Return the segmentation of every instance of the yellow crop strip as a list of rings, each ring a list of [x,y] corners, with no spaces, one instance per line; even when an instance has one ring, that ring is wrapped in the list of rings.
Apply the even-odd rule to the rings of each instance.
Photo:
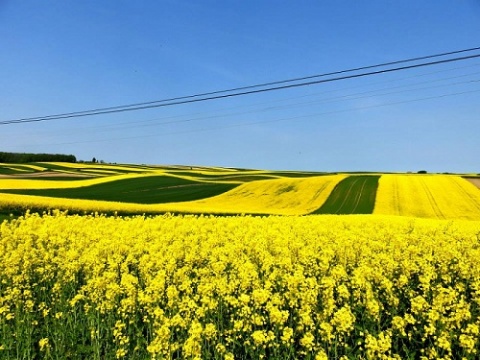
[[[144,176],[143,174],[125,174],[123,175],[118,175],[106,177],[98,177],[79,180],[72,181],[68,180],[63,181],[43,179],[26,179],[4,178],[0,178],[0,193],[2,189],[43,189],[66,188],[73,188],[93,185],[107,182]]]
[[[477,359],[480,348],[480,249],[479,245],[480,221],[447,221],[379,216],[234,217],[174,216],[120,218],[114,217],[55,215],[30,215],[0,224],[0,357],[4,359],[34,358],[51,359],[83,358],[88,359],[316,359]]]
[[[459,176],[447,175],[389,175],[381,176],[379,181],[374,214],[395,215],[450,219],[459,219],[480,220],[480,191],[472,184]]]
[[[46,168],[41,166],[29,164],[22,164],[22,166],[28,167],[33,169],[34,170],[41,171],[46,170]]]
[[[175,212],[188,213],[233,213],[272,214],[291,215],[308,214],[322,205],[338,182],[346,176],[340,175],[332,175],[306,178],[263,180],[246,183],[221,195],[201,200],[161,204],[136,204],[116,202],[57,198],[11,194],[0,194],[0,208],[7,209],[58,209],[85,212],[98,211],[96,212],[153,213]],[[46,188],[51,188],[83,186],[111,181],[117,179],[132,178],[136,175],[121,175],[116,177],[69,181],[54,181],[26,180],[18,185],[19,180],[12,181],[11,188]],[[8,181],[0,180],[0,187],[9,185]],[[188,176],[177,176],[187,179],[195,179]]]
[[[224,183],[228,184],[235,183],[244,183],[241,181],[237,181],[228,179],[226,180],[219,180],[216,178],[206,178],[198,175],[200,175],[200,174],[192,171],[188,171],[190,175],[184,174],[179,174],[175,172],[165,172],[165,175],[172,177],[180,178],[181,179],[193,181],[207,183]]]
[[[294,215],[308,214],[321,206],[325,201],[337,183],[341,181],[346,176],[342,175],[331,175],[329,176],[323,176],[304,178],[288,178],[268,180],[259,180],[246,183],[223,194],[207,199],[190,202],[189,206],[204,212],[223,213],[258,213],[271,214]]]
[[[0,208],[4,211],[16,212],[20,211],[24,212],[30,209],[43,210],[49,210],[58,209],[76,212],[83,212],[90,213],[94,212],[105,213],[121,212],[128,213],[141,213],[148,212],[155,213],[168,211],[166,207],[163,209],[156,205],[149,205],[115,202],[75,199],[57,198],[41,196],[22,195],[3,193],[0,192]]]
[[[5,168],[18,172],[30,172],[30,171],[24,168],[22,168],[11,166],[3,166],[1,167]]]
[[[144,172],[150,169],[140,168],[136,166],[120,165],[114,165],[94,163],[77,163],[55,162],[47,162],[44,164],[51,164],[57,166],[65,167],[75,169],[85,169],[92,168],[93,170],[97,169],[116,170],[121,170],[133,172]]]
[[[82,169],[83,174],[84,173],[101,174],[110,175],[115,174],[119,174],[120,172],[116,170],[100,169],[92,169],[86,168],[88,169]]]
[[[0,166],[4,167],[8,167],[17,165],[21,165],[23,167],[27,167],[32,169],[33,170],[42,171],[46,169],[46,168],[40,166],[29,164],[18,164],[4,163],[0,163]]]

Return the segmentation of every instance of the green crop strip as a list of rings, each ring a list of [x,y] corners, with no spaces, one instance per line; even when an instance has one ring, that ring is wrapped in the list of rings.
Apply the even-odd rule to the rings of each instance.
[[[14,178],[21,179],[27,179],[33,181],[46,181],[44,180],[53,181],[81,181],[89,178],[88,174],[82,176],[80,173],[78,176],[66,176],[61,174],[63,173],[58,173],[58,176],[50,176],[46,177],[38,176],[24,176],[18,175]]]
[[[237,174],[239,173],[231,174],[200,174],[192,172],[175,172],[171,171],[170,174],[174,175],[187,176],[194,177],[195,179],[209,181],[226,181],[247,182],[261,180],[266,180],[276,178],[275,175],[265,174]]]
[[[20,194],[63,198],[97,200],[112,201],[147,204],[177,202],[197,200],[217,195],[232,189],[239,184],[212,183],[198,182],[174,177],[164,176],[146,176],[132,179],[126,179],[120,180],[78,188],[60,189],[10,190],[2,190],[2,192]]]
[[[302,178],[318,176],[329,175],[333,175],[334,173],[314,172],[298,172],[278,171],[272,171],[271,174],[273,175],[290,178]]]
[[[21,173],[20,171],[19,171],[4,167],[0,167],[0,174],[3,175],[15,175]]]
[[[130,171],[119,167],[117,168],[106,168],[99,166],[94,166],[86,164],[85,167],[75,167],[63,166],[55,164],[49,163],[31,163],[43,167],[47,169],[44,171],[63,172],[73,172],[94,174],[96,172],[100,173],[100,175],[105,175],[104,171],[107,170],[113,173],[123,174],[132,173],[140,173],[137,171]]]
[[[17,165],[18,164],[13,164],[10,166],[0,165],[0,174],[5,175],[15,175],[19,174],[32,173],[37,172],[31,168]]]
[[[76,171],[79,169],[67,166],[63,166],[46,162],[34,162],[29,164],[43,167],[49,171],[53,171],[57,170],[64,171]]]
[[[380,176],[374,175],[365,175],[361,176],[350,176],[339,182],[325,202],[321,207],[311,214],[369,214],[373,213],[378,183]]]

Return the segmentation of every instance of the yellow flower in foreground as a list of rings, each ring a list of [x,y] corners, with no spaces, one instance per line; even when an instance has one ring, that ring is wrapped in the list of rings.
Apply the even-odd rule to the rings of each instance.
[[[433,358],[463,356],[468,360],[478,357],[480,286],[480,248],[478,244],[480,221],[441,221],[373,216],[238,217],[184,216],[135,217],[69,216],[57,212],[46,216],[32,214],[0,224],[0,321],[2,325],[2,359],[17,358],[19,352],[40,358],[61,352],[93,358],[99,353],[106,358],[199,359],[229,359],[306,357],[324,359],[328,357],[370,359]],[[88,337],[72,341],[72,333]]]
[[[49,338],[42,338],[39,342],[39,346],[41,351],[44,351],[50,348]]]

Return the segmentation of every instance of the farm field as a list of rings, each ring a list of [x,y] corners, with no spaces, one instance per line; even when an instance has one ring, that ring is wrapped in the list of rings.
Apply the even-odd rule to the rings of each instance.
[[[467,177],[466,179],[476,186],[476,187],[480,188],[480,177]]]
[[[376,204],[374,213],[380,214],[399,215],[409,214],[409,216],[451,219],[453,218],[476,219],[480,213],[480,190],[470,182],[458,176],[436,175],[413,176],[411,175],[385,175],[380,178]]]
[[[31,164],[0,164],[0,209],[1,214],[21,213],[28,209],[39,211],[58,209],[74,212],[92,212],[130,214],[159,214],[167,212],[189,214],[265,214],[288,215],[325,214],[371,214],[409,216],[430,218],[480,220],[480,189],[474,185],[478,178],[464,178],[458,175],[444,174],[376,174],[344,173],[338,174],[257,170],[211,167],[126,165],[63,163],[35,163]]]
[[[374,208],[379,176],[377,175],[357,175],[347,177],[339,183],[337,185],[323,205],[312,214],[371,214]]]
[[[199,167],[45,163],[15,165],[0,164],[0,283],[0,359],[292,359],[477,359],[480,349],[480,268],[478,264],[480,233],[480,190],[469,180],[458,175],[345,173],[338,174]]]
[[[234,188],[238,184],[224,183],[200,182],[182,178],[161,175],[157,176],[147,176],[124,178],[118,180],[94,184],[89,186],[85,186],[69,188],[17,190],[6,190],[4,192],[60,198],[67,198],[111,201],[146,204],[155,203],[164,203],[180,201],[188,201],[211,196],[217,195]]]
[[[479,221],[448,221],[372,215],[333,216],[329,215],[251,217],[171,216],[143,217],[67,216],[58,212],[52,215],[27,215],[0,226],[0,324],[0,359],[7,359],[261,359],[477,359],[480,348],[479,334],[480,310]]]

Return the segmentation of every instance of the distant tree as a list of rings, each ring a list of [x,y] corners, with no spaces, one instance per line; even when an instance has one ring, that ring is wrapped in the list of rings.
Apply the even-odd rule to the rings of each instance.
[[[96,163],[96,158],[94,157],[93,156],[92,163]]]
[[[61,162],[68,162],[75,163],[77,158],[73,155],[57,154],[48,154],[42,153],[38,154],[30,153],[16,153],[0,152],[0,162],[9,163],[18,163],[41,162],[52,162],[56,161]]]
[[[427,174],[427,171],[425,170],[422,170],[418,171],[418,174]]]

